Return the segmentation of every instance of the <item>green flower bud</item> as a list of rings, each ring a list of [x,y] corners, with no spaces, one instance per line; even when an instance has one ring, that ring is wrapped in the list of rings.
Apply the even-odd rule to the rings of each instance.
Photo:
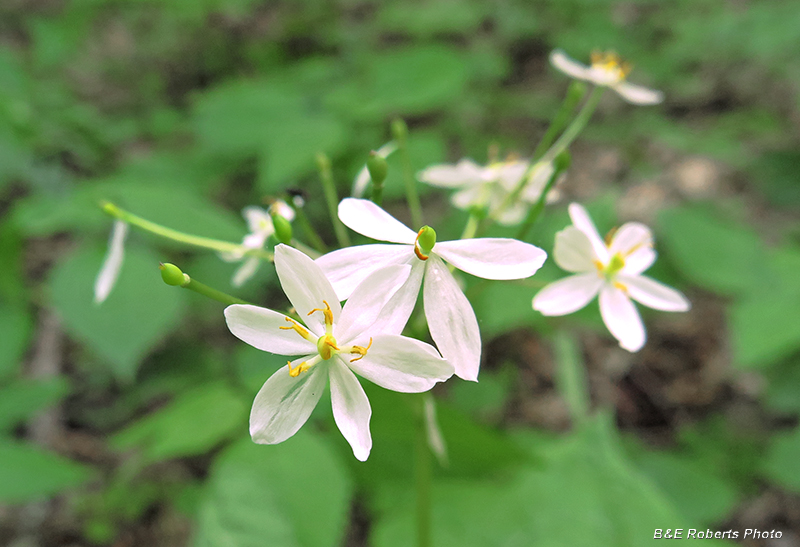
[[[406,123],[401,118],[397,118],[391,122],[391,130],[393,137],[401,147],[405,143],[408,133],[408,129]]]
[[[434,229],[426,225],[419,230],[416,240],[416,246],[419,252],[418,257],[420,254],[427,259],[436,243],[436,233]]]
[[[556,173],[561,173],[565,171],[570,167],[571,163],[571,155],[568,150],[564,150],[556,156],[553,162]]]
[[[381,185],[386,178],[388,170],[388,164],[386,160],[376,152],[372,150],[366,163],[371,178],[374,185]]]
[[[293,237],[293,232],[291,224],[286,218],[272,211],[271,216],[275,232],[275,238],[281,243],[289,245]]]
[[[170,263],[161,263],[159,267],[161,271],[162,278],[165,283],[172,286],[183,286],[189,283],[190,280],[188,275],[184,274],[178,267]]]

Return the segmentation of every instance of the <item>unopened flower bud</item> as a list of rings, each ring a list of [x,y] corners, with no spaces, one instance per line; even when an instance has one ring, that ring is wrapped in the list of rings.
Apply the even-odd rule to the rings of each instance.
[[[185,274],[176,266],[170,263],[161,263],[159,267],[160,269],[162,278],[165,283],[172,286],[185,286],[189,281],[189,277]]]
[[[429,255],[436,243],[436,233],[434,229],[427,225],[420,229],[417,239],[417,244],[423,255]]]
[[[373,150],[368,157],[366,165],[374,185],[381,185],[386,178],[388,171],[388,164],[385,158]]]
[[[391,129],[393,137],[402,147],[402,143],[405,143],[408,133],[408,129],[406,123],[401,118],[397,118],[391,122]]]
[[[274,234],[279,243],[290,244],[293,237],[293,232],[291,224],[286,218],[276,212],[272,212],[271,217],[274,228]]]

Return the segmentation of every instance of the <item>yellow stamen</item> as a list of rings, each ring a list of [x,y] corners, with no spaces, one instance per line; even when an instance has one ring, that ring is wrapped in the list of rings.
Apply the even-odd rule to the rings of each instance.
[[[299,376],[303,372],[304,372],[310,368],[305,361],[299,364],[293,368],[290,361],[286,361],[289,368],[289,375],[294,378]]]
[[[614,282],[614,287],[619,289],[626,293],[627,295],[628,291],[628,290],[627,286],[617,281]]]
[[[368,351],[372,344],[373,340],[371,336],[369,342],[366,347],[357,346],[353,346],[350,351],[351,354],[355,354],[359,356],[350,360],[351,363],[361,359],[366,356]]]
[[[620,80],[625,79],[632,69],[632,65],[628,62],[624,62],[615,52],[606,52],[594,51],[591,55],[591,63],[593,68],[599,69],[614,75]]]
[[[284,319],[292,324],[289,326],[283,326],[278,328],[281,330],[294,330],[301,336],[305,339],[310,341],[314,341],[314,339],[306,329],[291,318],[287,317]]]
[[[324,306],[325,304],[325,309],[316,308],[311,310],[307,315],[311,316],[310,315],[316,312],[321,311],[324,315],[324,319],[326,327],[326,331],[329,335],[333,324],[333,316],[332,311],[327,301],[323,301]]]

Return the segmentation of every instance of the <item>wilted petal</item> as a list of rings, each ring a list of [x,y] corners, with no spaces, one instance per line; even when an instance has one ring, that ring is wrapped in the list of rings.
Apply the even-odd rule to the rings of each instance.
[[[260,265],[260,259],[256,257],[249,257],[244,262],[236,271],[232,279],[232,285],[235,287],[240,287],[256,273]]]
[[[109,240],[109,246],[103,263],[94,284],[94,303],[99,304],[105,301],[116,283],[120,273],[124,258],[124,245],[128,230],[128,224],[120,220],[115,220],[113,224],[112,231]]]
[[[470,303],[461,290],[447,267],[437,255],[431,255],[427,262],[427,267],[424,279],[423,302],[430,333],[441,353],[455,369],[455,374],[466,380],[477,381],[480,363],[481,349],[481,340],[477,320]]]
[[[294,330],[282,328],[292,325],[283,314],[264,308],[252,305],[242,305],[236,304],[227,307],[224,312],[228,328],[237,338],[258,349],[280,355],[302,355],[316,352],[317,348],[315,344],[302,337]]]
[[[416,237],[416,233],[401,223],[380,207],[369,200],[350,198],[346,198],[339,203],[338,210],[338,215],[341,221],[347,226],[358,233],[377,240],[397,243],[414,244]]]
[[[563,50],[557,49],[550,53],[550,61],[553,66],[564,73],[574,78],[584,80],[589,79],[590,69],[584,65],[567,56]]]
[[[414,256],[413,247],[406,245],[382,244],[372,244],[349,247],[328,253],[315,260],[336,291],[337,296],[340,301],[349,298],[355,288],[376,270],[387,266],[408,263]]]
[[[645,329],[640,316],[634,304],[622,290],[612,285],[607,285],[602,288],[599,297],[599,305],[603,321],[613,336],[618,340],[621,347],[631,352],[638,352],[643,346],[646,339]]]
[[[586,234],[590,241],[595,252],[596,257],[604,264],[608,263],[609,257],[608,250],[598,232],[586,209],[582,206],[576,203],[571,203],[568,208],[570,217],[574,226]]]
[[[618,93],[627,101],[633,104],[644,105],[660,104],[664,99],[664,94],[660,91],[655,90],[627,82],[623,81],[611,86]]]
[[[596,260],[594,250],[590,240],[585,233],[574,226],[569,226],[555,235],[555,243],[553,253],[556,264],[564,270],[575,273],[580,272],[598,271],[594,261]]]
[[[424,273],[426,269],[426,262],[419,260],[415,257],[411,263],[412,269],[407,281],[398,289],[382,310],[375,322],[370,326],[369,331],[390,334],[400,334],[403,330],[416,305]]]
[[[436,186],[446,188],[456,188],[481,182],[481,176],[483,169],[477,164],[471,160],[467,159],[462,159],[457,165],[435,165],[427,168],[417,174],[418,180]]]
[[[282,243],[275,247],[275,262],[276,270],[284,292],[303,320],[312,330],[319,333],[325,331],[323,313],[314,313],[308,315],[311,310],[323,307],[323,301],[329,304],[333,314],[334,322],[338,320],[341,310],[340,302],[332,286],[321,269],[313,260],[303,253]]]
[[[481,238],[477,239],[458,240],[437,243],[432,251],[443,258],[458,269],[482,278],[497,280],[522,279],[532,276],[543,264],[547,256],[545,251],[530,244],[513,239],[503,238]]]
[[[439,356],[438,352],[430,345],[414,339],[397,335],[379,334],[372,337],[372,345],[365,356],[347,365],[361,376],[380,386],[393,391],[413,393],[427,391],[437,382],[444,381],[454,373],[453,366]],[[366,347],[369,338],[358,341]]]
[[[587,273],[570,276],[550,284],[536,294],[532,302],[533,308],[547,316],[559,316],[568,314],[584,308],[596,295],[605,281],[596,273]]]
[[[346,345],[353,339],[374,323],[389,300],[407,280],[411,272],[411,266],[406,264],[397,266],[385,267],[377,270],[358,285],[344,306],[334,333],[339,343]]]
[[[369,425],[371,410],[367,397],[355,376],[338,357],[329,361],[329,368],[332,408],[335,421],[340,431],[351,446],[355,457],[360,461],[364,461],[368,458],[372,445]]]
[[[327,374],[323,367],[316,366],[296,377],[289,376],[288,367],[282,367],[269,378],[256,396],[250,413],[250,433],[254,442],[262,444],[277,444],[294,435],[307,420],[319,400],[327,382]],[[293,367],[307,358],[303,358],[292,362]]]
[[[625,286],[630,297],[640,303],[648,307],[664,311],[680,312],[689,310],[691,305],[688,299],[681,293],[648,277],[639,275],[635,276],[622,275],[618,275],[616,280]]]

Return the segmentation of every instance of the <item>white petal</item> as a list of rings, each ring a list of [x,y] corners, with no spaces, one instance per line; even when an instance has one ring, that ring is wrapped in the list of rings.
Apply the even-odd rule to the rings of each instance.
[[[528,168],[529,163],[525,161],[512,161],[503,163],[495,168],[489,168],[484,178],[488,181],[493,181],[497,182],[499,186],[508,192],[515,190]]]
[[[436,457],[441,466],[446,467],[448,463],[447,447],[436,416],[436,407],[435,400],[431,394],[427,394],[424,398],[424,411],[426,434],[429,447]]]
[[[368,458],[372,445],[369,425],[371,410],[367,397],[357,379],[338,357],[329,361],[329,368],[332,406],[334,419],[340,431],[351,446],[355,457],[360,461],[364,461]]]
[[[351,193],[352,197],[361,198],[371,179],[366,163],[357,175],[354,181]],[[381,157],[386,158],[394,152],[397,147],[395,141],[390,141],[380,148],[376,153]]]
[[[417,174],[417,179],[431,185],[446,188],[455,188],[472,185],[482,181],[481,175],[483,170],[478,164],[468,159],[464,159],[455,165],[446,164],[430,166]]]
[[[235,287],[240,287],[255,274],[260,265],[260,259],[256,257],[249,257],[244,262],[236,271],[232,279],[232,285]]]
[[[609,251],[612,255],[619,253],[626,257],[642,247],[652,247],[653,243],[653,239],[651,230],[643,224],[636,222],[628,222],[621,226],[614,234],[609,247]]]
[[[341,310],[340,302],[332,286],[319,266],[310,257],[295,249],[284,244],[280,244],[275,247],[275,267],[283,289],[288,298],[310,330],[320,333],[325,331],[323,314],[318,312],[308,315],[311,310],[325,307],[323,302],[327,302],[333,313],[334,322],[338,320]]]
[[[408,264],[378,269],[361,283],[355,289],[343,308],[341,316],[334,332],[335,337],[340,344],[348,345],[349,341],[363,332],[377,320],[380,313],[390,299],[407,280],[411,272],[412,267]]]
[[[691,304],[688,299],[681,293],[648,277],[639,275],[634,276],[622,275],[618,275],[616,280],[625,286],[630,297],[640,303],[648,307],[664,311],[681,312],[690,310]]]
[[[112,231],[109,240],[109,246],[103,263],[95,281],[94,288],[94,300],[95,304],[99,304],[106,300],[117,281],[124,259],[124,245],[128,230],[128,224],[120,220],[115,220],[113,224]]]
[[[555,171],[555,168],[552,162],[538,162],[532,170],[527,183],[522,194],[522,198],[529,203],[536,203],[539,199],[543,190]]]
[[[315,366],[294,378],[289,375],[288,367],[282,367],[269,378],[256,396],[250,413],[250,433],[254,442],[261,444],[277,444],[294,435],[307,420],[319,400],[327,382],[327,374],[323,367]],[[294,365],[305,358],[294,361]]]
[[[545,251],[530,244],[513,239],[503,238],[478,238],[437,243],[432,251],[457,268],[480,278],[499,280],[520,279],[530,277],[541,267],[545,260],[547,255]]]
[[[454,373],[453,366],[439,356],[438,352],[431,346],[418,340],[397,335],[379,334],[372,337],[372,345],[365,356],[348,364],[356,373],[380,386],[393,391],[412,393],[427,391],[436,383],[448,379]],[[368,339],[360,340],[360,345],[366,346]],[[350,360],[343,353],[340,357]]]
[[[664,99],[664,94],[660,91],[633,84],[626,81],[621,81],[611,87],[627,101],[633,104],[644,105],[660,104]]]
[[[642,247],[637,249],[625,259],[625,264],[621,272],[627,275],[639,275],[650,267],[655,261],[657,254],[655,250],[651,247]]]
[[[580,272],[596,272],[597,270],[595,263],[596,258],[593,247],[590,240],[585,233],[574,226],[569,226],[556,234],[553,253],[556,264],[564,270],[575,273]]]
[[[315,260],[333,286],[340,301],[349,298],[355,288],[376,270],[391,265],[400,265],[408,262],[415,257],[412,245],[372,244],[370,245],[354,246],[331,252]]]
[[[401,286],[384,307],[376,320],[369,328],[370,333],[400,334],[404,328],[415,307],[426,268],[427,263],[415,258],[411,264],[412,268],[407,281]]]
[[[295,216],[295,210],[283,200],[275,200],[270,206],[270,213],[275,213],[279,215],[290,222],[294,220]],[[271,215],[270,220],[271,222]]]
[[[589,79],[589,68],[567,56],[563,50],[557,49],[550,53],[550,61],[553,66],[564,73],[574,78],[584,80]]]
[[[466,380],[477,381],[480,363],[481,349],[481,340],[477,320],[470,304],[447,267],[438,256],[432,254],[428,260],[424,279],[423,300],[425,313],[431,335],[441,353],[455,369],[455,374]]]
[[[645,329],[640,316],[634,304],[622,290],[607,284],[601,289],[599,297],[599,305],[603,321],[613,336],[618,340],[621,347],[631,352],[638,352],[643,346],[646,339]]]
[[[300,336],[296,331],[282,328],[292,325],[283,314],[264,308],[252,305],[236,305],[227,306],[224,312],[228,328],[237,338],[258,349],[280,355],[303,355],[316,352],[317,348],[315,344]]]
[[[368,200],[352,198],[346,198],[339,203],[338,210],[338,215],[341,221],[347,226],[358,233],[377,240],[398,243],[414,244],[417,234],[397,220],[379,206]]]
[[[484,183],[465,188],[453,194],[450,199],[454,207],[463,210],[467,210],[473,206],[478,205],[483,203],[485,196],[489,191]]]
[[[520,202],[515,203],[508,207],[506,207],[497,219],[498,223],[505,226],[514,226],[520,224],[527,214],[529,207],[525,202],[520,201]],[[490,215],[494,213],[494,209],[490,208]]]
[[[585,273],[567,277],[548,285],[536,294],[532,302],[533,308],[547,316],[559,316],[572,313],[586,306],[597,294],[603,284],[603,279],[596,273]]]
[[[600,236],[594,224],[585,208],[577,203],[571,203],[568,208],[570,217],[574,226],[586,234],[590,241],[597,257],[603,264],[607,264],[609,257],[608,250],[603,240]]]
[[[256,206],[248,206],[243,210],[243,214],[248,224],[249,231],[252,233],[258,233],[272,227],[272,220],[266,210]]]

